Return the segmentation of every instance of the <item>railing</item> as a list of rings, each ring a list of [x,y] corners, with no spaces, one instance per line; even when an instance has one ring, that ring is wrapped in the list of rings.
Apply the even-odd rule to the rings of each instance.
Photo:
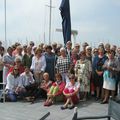
[[[74,115],[72,119],[73,120],[82,120],[93,119],[97,119],[108,118],[106,119],[111,120],[112,117],[114,120],[120,120],[120,103],[119,104],[120,101],[119,99],[119,102],[116,102],[116,100],[113,100],[111,97],[109,101],[108,111],[108,115],[100,116],[95,116],[81,117],[78,118],[77,115],[77,108],[74,108]]]

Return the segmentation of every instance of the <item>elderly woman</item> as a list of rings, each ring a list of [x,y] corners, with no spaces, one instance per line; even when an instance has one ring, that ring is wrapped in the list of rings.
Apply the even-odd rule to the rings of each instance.
[[[46,61],[45,57],[42,53],[42,51],[39,47],[35,52],[35,55],[32,59],[32,63],[30,68],[33,72],[35,78],[35,82],[38,83],[40,83],[42,79],[42,77],[46,67]]]
[[[30,97],[26,97],[29,102],[30,100],[33,104],[35,100],[39,98],[43,98],[47,99],[47,94],[52,84],[52,82],[49,78],[49,74],[45,72],[43,75],[43,79],[40,85],[39,86],[35,86],[35,87],[31,89],[31,92],[28,96]],[[28,87],[29,89],[29,86]]]
[[[92,64],[93,66],[92,65],[93,69],[94,74],[93,72],[94,76],[94,83],[96,90],[96,101],[100,99],[100,96],[102,99],[103,95],[102,91],[103,81],[103,75],[104,69],[103,71],[103,66],[107,58],[108,57],[104,54],[104,50],[101,46],[98,50],[98,54],[94,59]],[[102,93],[101,95],[99,94]]]
[[[7,55],[6,53],[3,57],[4,68],[3,66],[3,81],[6,85],[7,82],[7,78],[6,80],[8,73],[9,69],[14,65],[14,57],[12,55],[13,50],[10,46],[7,50]]]
[[[66,49],[65,48],[61,48],[60,50],[61,56],[58,57],[56,64],[56,70],[58,74],[59,72],[62,76],[62,79],[67,83],[69,81],[68,74],[70,66],[70,59],[66,54]]]
[[[103,87],[105,91],[104,100],[103,98],[102,104],[107,103],[109,98],[110,90],[111,92],[112,97],[114,97],[115,93],[117,78],[117,73],[119,70],[119,64],[117,59],[115,59],[115,51],[111,50],[110,52],[109,50],[108,56],[108,60],[105,61],[107,62],[105,62],[103,67],[105,70],[103,76],[104,80],[103,85]]]
[[[49,106],[53,104],[56,97],[57,98],[62,99],[60,98],[59,98],[62,94],[65,87],[65,82],[62,81],[62,77],[60,73],[58,73],[55,75],[56,81],[57,82],[54,82],[50,88],[50,89],[47,94],[47,99],[45,103],[44,102],[44,106]]]
[[[23,73],[25,69],[23,65],[22,66],[22,62],[20,57],[16,57],[15,60],[14,66],[11,67],[8,72],[9,73],[13,71],[15,65],[18,67],[20,74]]]
[[[76,79],[74,75],[72,73],[69,78],[70,80],[71,81],[67,83],[64,90],[63,89],[63,93],[66,99],[66,100],[65,104],[60,108],[63,110],[67,108],[71,109],[74,108],[75,104],[78,103],[79,99],[79,92],[80,86],[79,82],[75,82],[75,78]]]
[[[90,80],[92,69],[91,62],[90,61],[86,59],[86,55],[84,51],[83,50],[80,54],[81,57],[80,60],[77,61],[75,67],[75,74],[77,78],[77,80],[80,84],[80,91],[83,92],[84,92],[84,98],[82,99],[86,100],[87,96],[87,93],[91,92],[90,91]]]
[[[19,70],[17,66],[14,66],[14,68],[12,72],[8,74],[7,79],[6,89],[8,97],[12,102],[16,102],[17,101],[18,87],[20,79],[20,75]]]
[[[86,59],[90,60],[92,64],[92,48],[89,46],[87,46],[86,49]]]
[[[54,81],[55,77],[55,66],[56,60],[56,56],[52,51],[52,47],[49,45],[48,47],[47,45],[46,52],[44,55],[45,55],[46,63],[46,67],[45,72],[49,73],[50,80]]]
[[[29,45],[29,47],[27,47],[27,53],[23,55],[22,62],[23,65],[29,67],[30,69],[32,61],[32,57],[34,56],[32,53],[32,49]]]

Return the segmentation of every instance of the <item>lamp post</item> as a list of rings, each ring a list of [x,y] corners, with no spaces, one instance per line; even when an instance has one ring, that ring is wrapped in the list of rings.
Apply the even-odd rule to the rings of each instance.
[[[7,48],[7,38],[6,25],[6,0],[4,0],[4,14],[5,24],[4,22],[5,26],[5,30],[4,33],[5,31],[4,35],[6,35],[4,37],[6,46]]]

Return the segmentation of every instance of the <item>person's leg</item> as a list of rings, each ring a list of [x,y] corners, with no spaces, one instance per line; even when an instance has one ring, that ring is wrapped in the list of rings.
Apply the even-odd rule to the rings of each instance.
[[[101,104],[107,103],[109,98],[109,90],[105,89],[104,91],[105,95],[103,101],[102,100]]]
[[[54,95],[59,91],[59,87],[57,86],[55,86],[53,90],[52,95]]]
[[[14,92],[9,91],[8,94],[8,96],[11,101],[12,102],[16,102],[17,100],[17,98]]]
[[[100,87],[97,86],[96,89],[96,100],[98,100],[100,91]]]
[[[71,99],[69,98],[67,98],[66,103],[62,106],[67,107],[70,102]]]
[[[111,94],[114,99],[115,95],[115,91],[112,90],[111,93]]]
[[[101,93],[101,100],[105,99],[104,98],[104,94],[105,96],[104,92],[104,88],[102,88]]]
[[[45,90],[40,88],[40,93],[39,94],[42,98],[46,98],[47,100],[47,91],[45,91]]]
[[[51,86],[49,91],[48,94],[52,94],[55,86]]]
[[[64,105],[62,106],[61,107],[62,110],[66,109],[66,107],[67,109],[70,102],[71,98],[67,98],[67,99]]]

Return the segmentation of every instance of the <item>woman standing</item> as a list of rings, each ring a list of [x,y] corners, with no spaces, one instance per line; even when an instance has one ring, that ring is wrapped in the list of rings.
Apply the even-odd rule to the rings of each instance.
[[[51,46],[47,46],[45,56],[46,62],[46,66],[45,73],[46,71],[49,75],[50,80],[54,81],[55,80],[54,76],[55,78],[55,68],[56,58],[55,54],[50,51],[52,51],[52,47]]]
[[[65,48],[61,48],[60,50],[61,56],[58,57],[56,64],[56,70],[58,74],[59,72],[62,76],[63,81],[67,83],[68,82],[69,82],[68,74],[70,67],[70,59],[66,54],[66,49]]]
[[[0,47],[0,83],[3,83],[3,59],[4,51],[4,47]],[[3,85],[0,85],[0,89],[1,89]]]
[[[7,50],[7,55],[6,53],[3,57],[4,68],[3,66],[3,83],[7,84],[5,83],[7,83],[7,78],[6,80],[8,72],[10,68],[14,65],[14,57],[12,55],[13,50],[10,46]]]
[[[103,67],[105,70],[103,76],[104,80],[103,84],[103,88],[105,93],[104,98],[102,102],[102,104],[107,103],[109,98],[110,90],[111,92],[112,97],[114,97],[115,93],[117,78],[117,73],[119,70],[119,65],[117,59],[115,59],[115,51],[111,50],[110,52],[109,50],[108,56],[108,60],[105,61],[107,62],[105,62]]]
[[[29,45],[29,47],[27,47],[27,53],[23,55],[22,62],[23,65],[29,67],[30,68],[32,62],[32,58],[34,55],[32,53],[32,49]]]
[[[100,96],[102,99],[103,96],[103,92],[102,94],[103,90],[102,92],[103,80],[103,73],[104,69],[103,71],[103,66],[107,58],[108,57],[104,54],[104,50],[101,46],[98,50],[98,55],[96,56],[95,57],[93,61],[93,68],[94,80],[94,84],[96,88],[96,101],[99,100]],[[101,96],[100,94],[101,92]]]
[[[42,51],[39,47],[35,52],[35,55],[32,59],[32,61],[31,68],[30,68],[33,72],[35,78],[35,82],[40,83],[42,79],[43,73],[45,70],[46,66],[46,62],[45,57],[42,53]]]
[[[91,92],[90,91],[90,80],[92,69],[91,62],[90,61],[86,59],[86,55],[85,52],[82,51],[80,54],[80,60],[77,61],[75,67],[75,74],[79,83],[80,83],[80,91],[83,92],[84,92],[84,98],[82,99],[86,100],[87,96],[87,93]]]

